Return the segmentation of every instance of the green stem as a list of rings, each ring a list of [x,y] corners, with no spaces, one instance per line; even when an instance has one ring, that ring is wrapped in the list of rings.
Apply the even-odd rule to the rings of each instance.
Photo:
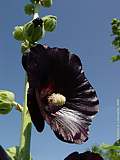
[[[34,12],[33,19],[35,19],[39,17],[39,14],[38,13],[40,8],[40,4],[36,4],[34,8]]]
[[[30,145],[31,135],[31,131],[32,125],[30,116],[28,111],[27,104],[27,95],[28,87],[27,76],[25,79],[24,97],[24,108],[22,113],[20,114],[22,114],[21,118],[22,116],[21,122],[22,120],[21,129],[20,144],[19,148],[18,159],[19,160],[30,160]]]
[[[31,119],[28,111],[27,104],[27,96],[28,86],[27,77],[26,75],[25,81],[24,96],[24,108],[22,113],[20,114],[22,114],[21,118],[22,116],[21,123],[22,121],[21,128],[20,143],[19,149],[18,158],[17,160],[28,160],[32,159],[30,157],[30,149],[31,133],[32,124]],[[40,4],[36,4],[35,7],[33,18],[34,19],[38,17],[39,17],[38,13],[40,6]]]

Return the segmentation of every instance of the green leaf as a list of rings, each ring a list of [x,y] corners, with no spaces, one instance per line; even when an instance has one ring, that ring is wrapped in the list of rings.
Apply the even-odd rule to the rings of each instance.
[[[14,147],[7,148],[6,151],[8,155],[10,158],[10,160],[17,160],[18,150],[19,152],[19,147],[17,146],[12,146]]]
[[[104,144],[100,146],[101,149],[112,150],[120,150],[120,146],[110,145]]]
[[[116,146],[120,146],[120,139],[119,139],[113,144]]]
[[[6,151],[7,155],[9,156],[10,160],[18,160],[19,147],[17,146],[12,146],[14,147],[7,148]],[[30,154],[30,159],[28,160],[32,160],[32,158]]]

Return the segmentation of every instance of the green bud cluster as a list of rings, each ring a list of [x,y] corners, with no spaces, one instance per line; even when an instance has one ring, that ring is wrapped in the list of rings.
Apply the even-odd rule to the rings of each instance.
[[[29,22],[22,26],[16,26],[13,32],[13,35],[16,40],[21,41],[22,41],[21,46],[21,50],[23,53],[29,48],[33,45],[36,43],[34,42],[36,42],[42,38],[43,38],[43,37],[45,33],[44,29],[44,25],[42,19],[37,18],[37,19],[34,20]]]
[[[55,27],[56,29],[57,21],[57,17],[55,16],[49,15],[42,18],[42,19],[44,23],[44,27],[45,31],[51,32],[54,31]]]
[[[0,114],[7,114],[11,111],[13,107],[13,103],[15,98],[14,93],[13,93],[9,91],[4,90],[0,90]]]
[[[52,0],[31,0],[32,4],[39,4],[44,7],[51,7],[53,2]]]
[[[47,8],[52,6],[52,0],[31,0],[31,3],[25,5],[24,9],[25,13],[25,14],[29,15],[33,15],[34,14],[36,5],[43,6],[43,7],[47,7]]]
[[[53,1],[51,0],[30,0],[31,3],[25,5],[24,10],[27,15],[33,15],[33,20],[23,25],[17,26],[14,28],[13,35],[16,40],[21,41],[21,49],[22,53],[25,53],[26,50],[36,45],[36,42],[43,38],[45,34],[45,30],[47,32],[51,32],[55,30],[57,23],[57,17],[52,15],[48,15],[43,17],[40,19],[38,14],[40,6],[46,7],[50,7],[52,5]]]
[[[38,18],[37,18],[29,22],[22,26],[16,26],[13,32],[13,35],[16,40],[21,41],[22,41],[21,46],[21,50],[23,54],[28,48],[29,48],[34,45],[37,41],[43,38],[45,34],[45,31],[50,32],[54,31],[56,27],[57,23],[57,17],[55,16],[49,15],[47,16],[40,18],[42,19]]]

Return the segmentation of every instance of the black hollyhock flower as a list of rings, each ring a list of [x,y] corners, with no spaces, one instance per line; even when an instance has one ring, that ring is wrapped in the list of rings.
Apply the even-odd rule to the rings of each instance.
[[[24,54],[22,58],[22,62],[23,66],[27,73],[29,85],[28,96],[28,107],[31,117],[32,121],[39,132],[41,132],[44,128],[44,119],[48,123],[55,134],[59,139],[65,142],[72,143],[80,143],[85,142],[88,138],[88,133],[89,129],[88,128],[91,123],[92,118],[98,111],[98,105],[99,103],[95,91],[89,82],[86,78],[83,70],[82,69],[82,65],[80,60],[78,56],[70,53],[67,49],[63,48],[50,48],[50,47],[39,44],[29,50],[28,53]],[[50,103],[51,99],[51,95],[54,97],[54,93],[59,97],[58,100],[60,103],[63,101],[62,105],[57,104],[55,98],[54,103]]]
[[[81,153],[79,154],[78,152],[74,152],[67,156],[64,160],[105,160],[97,153],[96,153],[89,151],[85,151],[87,152]]]
[[[7,154],[3,148],[4,147],[0,146],[0,160],[10,160]]]

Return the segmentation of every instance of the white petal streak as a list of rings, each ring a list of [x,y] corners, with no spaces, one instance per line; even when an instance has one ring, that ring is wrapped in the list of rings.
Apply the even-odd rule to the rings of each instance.
[[[64,107],[63,108],[54,114],[54,118],[52,120],[50,124],[51,128],[59,134],[65,139],[63,140],[68,140],[75,143],[81,143],[85,141],[87,139],[88,135],[88,126],[89,126],[91,121],[91,117],[78,112],[79,111],[75,111]]]

